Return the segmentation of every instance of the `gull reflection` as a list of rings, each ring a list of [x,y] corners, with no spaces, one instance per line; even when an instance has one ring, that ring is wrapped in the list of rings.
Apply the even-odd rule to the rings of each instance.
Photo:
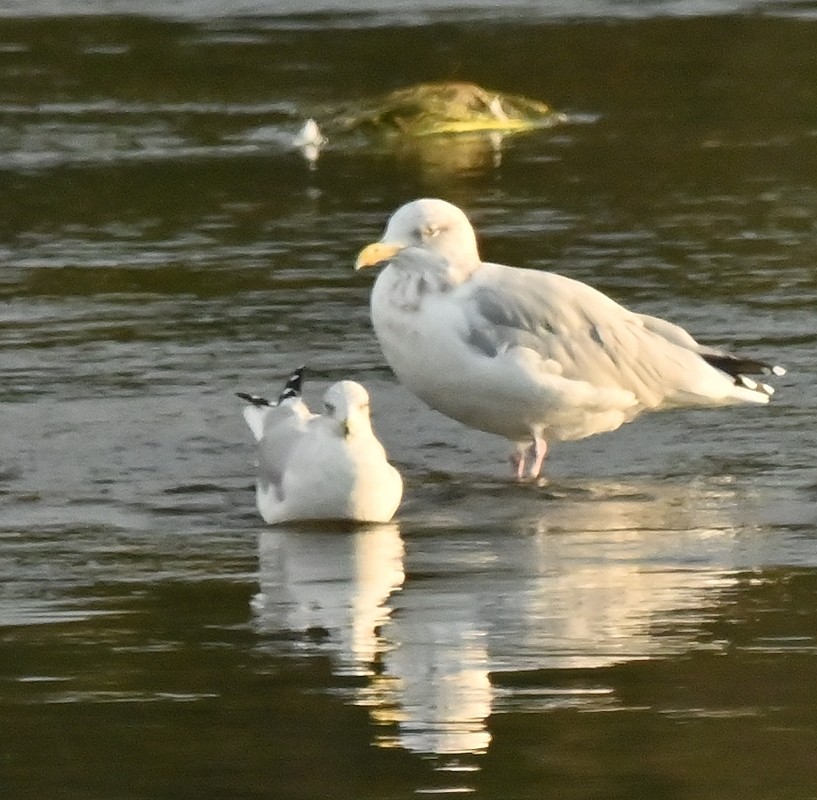
[[[328,638],[328,647],[336,652],[340,666],[350,671],[369,671],[379,651],[378,630],[390,614],[385,601],[403,584],[403,543],[396,525],[388,524],[361,528],[349,533],[337,532],[315,533],[302,531],[272,530],[261,533],[259,540],[260,590],[253,603],[258,623],[263,629],[298,632],[325,631]]]
[[[383,736],[381,744],[395,743],[414,752],[443,755],[485,752],[491,740],[485,723],[491,712],[492,694],[487,634],[475,598],[475,587],[470,583],[442,587],[421,578],[410,592],[396,603],[396,612],[383,634],[390,646],[385,655],[383,673],[376,677],[366,699],[378,706],[378,720],[396,727],[399,732],[397,743]]]
[[[378,727],[378,744],[441,756],[484,754],[491,744],[488,717],[520,703],[607,704],[614,701],[594,683],[567,694],[561,689],[536,700],[506,686],[500,674],[525,671],[599,668],[623,661],[663,656],[693,647],[702,625],[714,613],[723,591],[734,584],[736,569],[751,565],[758,556],[742,518],[746,505],[729,486],[633,487],[615,484],[523,497],[494,529],[485,521],[502,517],[498,497],[488,490],[461,498],[472,516],[484,519],[482,525],[419,530],[405,547],[395,524],[345,534],[263,533],[260,540],[261,586],[257,618],[267,628],[298,631],[323,630],[339,670],[353,669],[367,676],[366,686],[355,689],[354,702],[366,706]]]
[[[467,594],[414,592],[410,601],[400,605],[400,620],[391,620],[395,596],[404,584],[404,545],[395,523],[345,532],[312,533],[301,530],[276,529],[263,532],[259,538],[260,590],[253,601],[257,624],[263,631],[320,632],[321,648],[333,654],[337,673],[368,674],[371,683],[359,691],[355,701],[370,708],[371,717],[389,730],[398,730],[396,742],[385,732],[379,741],[424,753],[484,752],[489,740],[485,727],[491,700],[486,643],[470,600],[470,588],[463,587]]]
[[[504,658],[492,652],[494,664],[507,663],[511,669],[542,669],[600,668],[620,662],[669,654],[688,647],[696,630],[708,618],[722,591],[734,585],[736,566],[752,558],[729,507],[732,501],[721,490],[655,489],[642,493],[623,486],[607,486],[594,496],[552,503],[545,514],[527,523],[526,532],[505,555],[506,566],[517,575],[518,584],[514,591],[497,589],[496,599],[486,610],[486,623],[497,633],[491,641]],[[503,631],[514,631],[511,640]]]

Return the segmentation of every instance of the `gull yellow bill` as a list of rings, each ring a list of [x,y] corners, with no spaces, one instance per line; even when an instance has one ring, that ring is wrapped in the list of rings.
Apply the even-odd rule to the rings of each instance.
[[[402,245],[391,244],[382,242],[375,242],[364,247],[360,252],[355,263],[355,270],[376,266],[393,258],[399,251],[403,249]]]

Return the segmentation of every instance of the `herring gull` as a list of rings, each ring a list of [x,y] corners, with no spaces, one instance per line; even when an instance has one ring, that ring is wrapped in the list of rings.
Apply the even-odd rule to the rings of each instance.
[[[345,380],[331,385],[324,395],[324,414],[312,414],[301,397],[302,367],[292,374],[276,403],[252,394],[238,393],[248,404],[244,410],[244,416],[258,445],[258,468],[256,484],[256,505],[265,522],[273,524],[286,521],[328,519],[367,522],[387,522],[394,516],[402,496],[402,477],[388,461],[385,450],[372,430],[369,409],[369,396],[365,388],[356,382]]]
[[[549,441],[574,440],[614,430],[646,410],[768,402],[774,389],[748,374],[784,375],[784,368],[701,345],[684,329],[660,318],[631,312],[589,285],[558,274],[485,262],[480,259],[475,233],[465,213],[457,207],[440,199],[420,199],[402,206],[390,217],[383,238],[360,251],[355,269],[383,265],[371,292],[371,318],[384,356],[400,381],[429,406],[468,426],[508,438],[518,444],[512,460],[518,478],[539,476]]]

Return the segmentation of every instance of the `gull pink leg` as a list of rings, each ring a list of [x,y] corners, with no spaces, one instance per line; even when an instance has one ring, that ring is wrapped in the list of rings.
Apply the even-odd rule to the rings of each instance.
[[[534,439],[533,443],[529,449],[533,455],[533,460],[528,474],[530,478],[534,479],[539,477],[542,467],[545,458],[548,450],[547,443],[540,435],[534,435]]]
[[[525,471],[526,457],[527,449],[519,445],[516,450],[511,455],[510,460],[516,479],[520,481],[523,479]]]

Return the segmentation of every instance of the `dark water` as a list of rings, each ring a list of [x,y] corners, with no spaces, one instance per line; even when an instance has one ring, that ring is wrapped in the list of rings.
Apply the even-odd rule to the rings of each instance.
[[[817,494],[814,363],[817,359],[817,5],[805,3],[378,4],[348,6],[244,3],[12,3],[0,6],[0,794],[6,798],[395,798],[466,793],[485,798],[814,798],[817,793]],[[637,310],[671,317],[702,338],[775,358],[789,368],[772,406],[647,417],[613,434],[554,449],[544,487],[510,484],[506,442],[459,427],[425,408],[393,381],[369,328],[369,279],[350,270],[357,249],[378,235],[391,209],[420,195],[441,195],[469,210],[488,259],[558,271],[591,282]],[[363,381],[372,393],[376,428],[407,480],[406,499],[393,525],[360,529],[265,528],[253,507],[251,446],[233,390],[271,391],[301,362],[311,367],[310,399],[341,376]],[[478,138],[401,148],[332,138],[312,168],[291,143],[306,116],[325,120],[332,105],[422,79],[461,78],[546,100],[570,115],[567,125],[497,143]]]

